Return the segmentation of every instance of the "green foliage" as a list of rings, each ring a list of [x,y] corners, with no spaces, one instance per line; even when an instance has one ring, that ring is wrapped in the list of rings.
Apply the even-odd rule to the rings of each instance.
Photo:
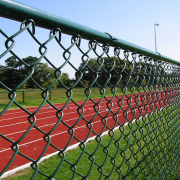
[[[84,80],[83,83],[86,87],[88,87],[90,82],[91,81],[88,81]]]
[[[6,66],[0,66],[1,83],[2,82],[3,83],[10,88],[14,88],[15,87],[23,81],[29,75],[27,74],[31,72],[31,68],[30,66],[38,60],[38,59],[39,58],[30,56],[22,59],[22,62],[14,57],[16,56],[12,56],[5,60]],[[54,70],[51,66],[50,68],[47,63],[38,63],[33,66],[34,71],[32,77],[22,85],[22,89],[28,88],[33,89],[38,87],[38,85],[44,88],[46,88],[50,86],[56,79],[54,75]],[[61,84],[63,83],[65,86],[69,86],[71,83],[69,79],[69,77],[67,73],[62,73],[60,80],[62,83],[59,82],[54,85],[53,88],[62,87],[64,86]]]
[[[129,68],[130,64],[129,61],[124,60],[120,60],[120,59],[116,57],[114,58],[105,57],[101,59],[90,59],[89,61],[84,63],[82,62],[79,67],[79,69],[83,68],[84,65],[84,69],[80,70],[83,72],[83,80],[85,81],[89,81],[89,84],[98,85],[104,86],[109,79],[109,81],[108,85],[115,85],[121,83],[119,84],[125,85],[128,79],[130,79],[132,78],[128,76],[131,74],[131,70]],[[97,79],[96,83],[93,82],[97,77]],[[85,65],[85,63],[86,63],[88,64],[85,67]]]
[[[104,57],[100,59],[90,59],[87,63],[87,61],[81,63],[79,67],[79,68],[83,74],[82,81],[81,80],[82,83],[88,81],[89,81],[88,85],[92,84],[94,86],[104,86],[108,81],[107,85],[114,86],[119,84],[124,87],[125,86],[141,86],[145,84],[151,85],[156,84],[162,84],[163,79],[159,77],[161,77],[166,75],[165,69],[160,65],[155,68],[152,68],[152,65],[149,64],[149,62],[145,61],[144,62],[140,61],[130,61],[125,59],[121,59],[116,57]],[[158,72],[158,75],[154,74]]]
[[[17,62],[19,61],[17,61],[15,56],[13,56],[9,57],[9,58],[5,60],[5,62],[8,68],[16,69],[17,68],[19,63]]]
[[[60,83],[58,83],[57,87],[61,88],[65,86],[67,87],[71,86],[70,85],[69,75],[66,73],[62,73],[60,77]]]

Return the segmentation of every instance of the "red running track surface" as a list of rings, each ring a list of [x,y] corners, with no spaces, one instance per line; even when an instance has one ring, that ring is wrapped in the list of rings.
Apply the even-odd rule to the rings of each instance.
[[[125,117],[127,122],[132,121],[132,120],[148,114],[167,105],[167,102],[165,97],[165,93],[155,93],[143,93],[139,94],[137,93],[133,95],[120,96],[113,98],[112,103],[108,102],[105,98],[98,104],[100,105],[95,105],[92,101],[88,100],[86,104],[80,109],[78,115],[78,107],[71,101],[66,108],[62,111],[63,113],[62,121],[58,125],[54,131],[50,134],[51,138],[51,143],[58,147],[60,149],[64,149],[67,145],[69,146],[75,144],[79,142],[77,139],[81,141],[85,140],[89,133],[90,135],[89,137],[95,136],[95,134],[101,134],[104,127],[106,131],[114,128],[125,123]],[[1,134],[15,142],[22,136],[31,125],[27,119],[29,114],[20,109],[15,109],[13,110],[8,110],[0,119],[0,134]],[[44,134],[38,131],[34,126],[27,135],[18,143],[19,147],[19,151],[34,160],[37,160],[43,151],[47,143],[43,140]],[[50,109],[48,105],[45,105],[36,115],[36,121],[35,125],[46,133],[48,133],[54,126],[57,123],[58,119],[56,115],[57,110],[51,107]],[[9,142],[0,136],[0,173],[4,169],[12,157],[14,152],[11,148],[12,143]],[[18,154],[8,169],[10,170],[25,164],[31,162],[31,161],[25,158]],[[54,147],[48,145],[48,148],[44,155],[46,156],[57,151]],[[74,135],[70,144],[68,145],[69,141],[71,137],[72,130],[68,132],[69,127],[73,127],[74,131]],[[32,113],[36,111],[37,107],[28,107],[27,110]],[[60,110],[64,105],[64,103],[60,104],[54,104]],[[97,111],[99,107],[98,115],[94,119],[95,113],[94,107]],[[77,104],[81,106],[85,101],[78,101]],[[108,107],[111,108],[111,112],[107,111]],[[97,103],[100,99],[93,99]],[[80,114],[84,113],[83,114],[83,118],[80,118]],[[92,127],[93,133],[88,129]],[[87,122],[91,122],[88,126],[87,128]],[[109,97],[108,100],[109,100],[113,97]]]

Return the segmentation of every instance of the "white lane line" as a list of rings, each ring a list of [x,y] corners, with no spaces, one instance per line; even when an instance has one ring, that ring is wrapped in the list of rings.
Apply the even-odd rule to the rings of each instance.
[[[14,113],[8,113],[11,111],[18,110],[22,110],[20,109],[11,109],[7,111],[3,116],[7,115],[16,114],[23,113],[27,113],[23,111],[18,111]],[[28,107],[25,109],[29,110],[27,109],[33,109],[33,111],[37,109],[39,106],[33,106],[32,107]],[[59,107],[61,107],[66,103],[60,103],[56,104],[53,105],[55,106],[56,105],[57,109]],[[40,109],[42,110],[46,110],[50,105],[45,105]],[[94,104],[90,101],[89,101],[84,105],[87,106],[89,104]],[[74,105],[71,101],[68,105],[69,106],[74,106],[75,104]],[[107,102],[101,101],[101,103],[105,103]],[[79,102],[83,101],[84,102],[82,99],[81,101],[77,101]],[[78,107],[73,107],[76,108]],[[55,108],[54,110],[56,111]]]
[[[26,116],[17,116],[16,117],[1,119],[0,121],[5,121],[19,118],[24,117]],[[53,112],[56,112],[56,110],[52,111],[48,111],[40,113],[37,113],[36,116],[39,115]],[[77,113],[75,112],[69,112],[65,114],[69,115],[67,114]],[[122,107],[126,107],[129,105],[126,105]],[[130,104],[133,105],[137,103],[135,103]],[[103,107],[108,107],[106,106],[100,106]],[[26,114],[27,116],[28,118],[28,114]],[[76,108],[71,108],[74,109]],[[63,112],[65,113],[64,110]],[[117,109],[116,107],[115,109]],[[14,114],[13,112],[12,114]],[[119,108],[119,107],[118,106],[118,108]],[[15,114],[16,114],[16,113],[15,112]]]
[[[16,132],[12,133],[3,135],[7,137],[8,136],[9,136],[21,133],[25,132],[27,130],[24,130]],[[38,127],[40,128],[44,128],[48,126],[50,126],[55,124],[57,123],[50,123],[52,124],[48,124],[41,126]],[[65,120],[63,121],[65,122],[72,121],[78,119],[76,118],[71,118],[73,119]],[[32,130],[36,130],[37,129],[33,127],[31,130],[32,132]],[[92,114],[84,116],[85,117],[93,115]],[[105,119],[108,119],[113,118],[111,117],[107,118]],[[144,109],[143,112],[145,111],[146,112]],[[129,111],[128,110],[128,112],[129,112]]]
[[[13,123],[15,124],[10,124],[2,126],[0,126],[0,128],[2,128],[16,125],[24,123],[29,123],[29,121],[24,121],[26,122],[22,121],[24,122]],[[35,121],[38,121],[51,118],[58,118],[55,116],[47,116],[49,117],[39,118]],[[70,113],[66,113],[64,116],[75,113],[77,112],[72,112]],[[84,117],[86,117],[94,114],[95,113],[91,113],[91,114],[83,116]],[[71,121],[69,120],[64,120],[64,122]],[[114,110],[119,109],[119,107],[115,108],[114,109]],[[102,111],[100,111],[100,113],[105,113]],[[126,112],[131,112],[131,110],[130,110]],[[70,120],[72,120],[76,119],[74,118],[72,119]],[[23,117],[25,116],[20,116]],[[10,119],[5,119],[8,120]],[[76,118],[77,120],[77,117]]]
[[[38,141],[42,141],[43,140],[45,142],[42,138],[39,138],[39,139],[32,141],[19,145],[19,147],[22,146],[29,144],[31,144]],[[53,135],[49,135],[52,137],[62,134],[67,133],[67,131],[64,131]],[[10,148],[6,148],[8,149],[1,150],[0,153],[10,150],[13,150]],[[84,126],[81,126],[74,128],[74,130],[77,129],[84,127],[86,127],[86,125],[82,125]],[[101,121],[95,121],[97,122],[93,122],[92,124],[101,123]]]
[[[46,113],[56,112],[54,113],[58,112],[54,109],[51,110],[53,111],[49,110],[44,112],[40,112],[35,115],[47,114]],[[1,119],[1,121],[9,120],[21,117],[25,117],[23,116],[18,116],[10,118]],[[5,115],[9,115],[14,114],[12,115],[20,113],[25,113],[26,115],[30,115],[28,114],[23,111],[24,112],[10,113]],[[73,107],[70,109],[75,109],[78,107]],[[64,109],[63,112],[66,110],[68,111],[68,109]],[[72,114],[70,112],[67,114]],[[107,103],[102,103],[105,104]],[[85,107],[87,104],[84,106]],[[103,105],[102,107],[104,107]],[[92,105],[93,105],[93,104],[92,103]],[[101,103],[101,105],[102,105],[102,104]]]
[[[10,136],[16,134],[25,132],[27,130],[24,130],[16,132],[12,133],[3,135],[7,137],[8,136]],[[41,126],[37,126],[40,128],[47,127],[45,126],[50,126],[55,124],[57,123],[50,123],[52,124],[48,124]],[[33,127],[30,131],[35,130],[37,129]]]
[[[13,124],[12,124],[1,126],[0,127],[1,128],[12,126],[19,124],[29,123],[28,122],[28,121],[24,122],[20,122]]]
[[[11,109],[7,111],[3,116],[12,114],[16,114],[17,113],[17,114],[25,112],[23,111],[13,113],[8,113],[11,111],[17,110],[16,111],[21,109]],[[39,106],[33,106],[31,107],[26,107],[27,110],[30,109],[36,110],[38,107]],[[61,107],[66,103],[57,103],[53,105],[56,105],[56,107]],[[107,101],[104,99],[99,103],[105,103],[106,105]],[[45,109],[50,105],[45,105],[40,109]],[[88,103],[95,105],[91,102],[93,101],[87,100],[89,101],[85,104],[88,105]],[[74,105],[71,101],[68,105],[68,106],[72,105],[73,106]],[[84,102],[86,100],[81,100],[76,103]],[[117,102],[116,97],[115,97],[112,102],[115,102],[113,101]],[[95,98],[92,100],[98,100],[101,98]],[[123,95],[118,95],[119,98],[123,97],[121,96]],[[130,95],[132,94],[127,94],[127,96]],[[135,93],[135,95],[137,94],[139,93]],[[128,99],[126,98],[127,99],[123,101],[125,101]]]
[[[39,139],[32,141],[19,145],[19,147],[22,146],[33,143],[39,141],[43,140],[44,139],[40,138]],[[67,131],[64,131],[53,135],[49,135],[52,137],[62,134],[67,133]],[[6,148],[8,149],[2,150],[1,149],[0,153],[6,151],[11,150],[11,148]],[[74,130],[77,129],[84,127],[86,127],[86,125],[82,125],[84,126],[81,126],[74,128]],[[101,123],[103,122],[100,121],[95,121],[97,122],[93,122],[92,124]],[[131,121],[133,122],[132,123],[136,120],[135,119]],[[114,130],[119,127],[118,125]],[[105,119],[110,119],[111,117],[107,118]],[[129,122],[125,123],[125,125],[129,124],[127,123]],[[151,114],[151,113],[152,112],[148,113]],[[147,113],[146,116],[148,115]],[[138,117],[141,118],[143,117]],[[109,131],[104,131],[107,132]]]
[[[6,113],[2,116],[14,114],[25,113],[24,111],[17,112],[13,113],[9,113],[9,111],[19,110],[21,109],[10,109],[12,110],[8,110],[7,113]],[[56,105],[57,109],[59,107],[61,107],[66,103],[58,103],[53,105]],[[26,108],[27,110],[30,109],[36,110],[38,107],[39,106],[31,106],[33,107],[28,107]],[[85,106],[89,104],[90,104],[94,105],[95,104],[91,102],[93,101],[88,100],[86,104],[85,105]],[[104,98],[100,103],[100,104],[104,104],[105,103],[106,105],[107,102]],[[47,109],[49,105],[45,105],[40,109],[42,110],[43,109]],[[70,105],[74,106],[75,105],[71,102],[67,105],[70,106]],[[116,98],[114,98],[112,102],[117,102]],[[82,101],[78,101],[77,103],[86,101],[84,100],[80,100]],[[101,98],[96,98],[94,99],[93,100],[99,99],[98,100]],[[118,95],[121,96],[123,95]]]
[[[1,121],[5,121],[19,118],[24,117],[25,116],[17,116],[15,117],[3,119],[1,119]],[[39,113],[36,115],[47,114],[45,113],[57,112],[55,111],[47,111],[45,112]],[[74,113],[77,113],[75,112],[70,112],[66,113],[66,115]],[[122,107],[124,108],[123,109],[125,108],[123,107],[127,107],[130,105],[126,105]],[[132,103],[131,106],[135,104],[137,103]],[[100,106],[103,107],[108,107],[106,106]],[[77,108],[75,107],[76,108],[71,108],[73,109]],[[114,108],[116,109],[120,108],[118,107],[119,108]],[[105,102],[105,104],[106,104],[106,103]],[[114,109],[113,108],[113,110],[114,110]],[[16,113],[15,112],[15,114],[16,114]],[[26,113],[26,115],[27,115],[27,114]],[[51,115],[51,117],[52,117],[52,116]],[[17,122],[17,124],[18,124],[18,123]],[[4,127],[5,127],[5,126],[4,125]]]
[[[29,123],[29,121],[25,121],[27,122],[20,122],[13,124],[12,124],[1,126],[0,127],[1,128],[9,126],[11,126],[24,123]],[[40,118],[35,121],[38,121],[51,118],[58,118],[55,116],[50,116],[48,117]],[[73,120],[77,120],[78,117],[74,117],[76,118],[72,118],[67,120],[62,120],[65,122],[72,121]],[[95,114],[93,113],[89,114],[82,117],[87,117]]]
[[[24,121],[26,122],[22,121],[24,122],[13,123],[15,124],[10,124],[2,126],[0,126],[0,128],[1,128],[12,126],[16,126],[14,125],[29,123],[29,121]],[[55,116],[48,116],[50,117],[39,118],[35,121],[40,121],[45,119],[54,118],[58,118]],[[71,120],[77,119],[77,117],[69,120],[64,120],[64,122],[73,121]],[[84,117],[90,116],[95,114],[93,113],[83,116]],[[70,114],[77,113],[75,112],[70,112],[72,113],[68,113]],[[126,112],[131,112],[131,110],[130,110]],[[102,112],[102,111],[99,113],[104,113],[106,112]],[[143,112],[145,111],[147,110],[143,110]],[[114,108],[117,109],[119,108]],[[137,111],[136,108],[135,110]],[[67,113],[66,114],[67,116]]]
[[[5,136],[7,136],[17,134],[25,131],[27,130],[22,130],[24,131],[19,131],[17,132],[4,135]],[[37,126],[40,128],[52,125],[56,124],[57,123],[53,123],[51,124],[47,124],[43,126]],[[73,119],[65,120],[64,121],[64,122],[73,121],[73,120],[77,120],[77,118],[71,118]],[[91,116],[93,114],[90,114],[83,117]],[[33,127],[32,130],[36,130],[37,129]],[[41,120],[44,119],[43,117]],[[20,124],[22,123],[17,123]],[[26,121],[25,123],[27,123]],[[16,125],[15,123],[14,125]],[[54,116],[53,115],[53,117],[54,117]],[[3,126],[2,125],[2,127],[3,127]]]

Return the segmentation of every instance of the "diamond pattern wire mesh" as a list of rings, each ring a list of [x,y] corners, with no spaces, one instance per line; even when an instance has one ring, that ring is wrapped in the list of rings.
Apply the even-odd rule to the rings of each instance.
[[[0,137],[7,141],[11,144],[10,148],[13,153],[11,160],[4,165],[4,169],[0,172],[0,176],[4,174],[15,159],[19,155],[25,158],[31,163],[31,167],[34,171],[30,179],[34,178],[40,173],[44,179],[52,179],[59,172],[64,163],[69,164],[69,170],[72,174],[71,179],[89,179],[96,170],[97,179],[180,179],[180,123],[179,119],[180,113],[179,100],[180,92],[179,88],[180,66],[166,62],[122,49],[119,47],[114,47],[114,55],[110,57],[109,49],[112,45],[107,43],[101,44],[94,39],[88,41],[88,48],[85,52],[81,48],[81,35],[75,35],[71,37],[71,44],[66,49],[61,42],[61,36],[63,36],[60,29],[55,29],[51,31],[49,37],[44,43],[40,43],[35,36],[35,24],[33,20],[27,20],[22,23],[19,31],[10,37],[0,30],[0,33],[6,38],[5,45],[7,50],[1,53],[0,58],[4,57],[7,53],[11,53],[20,62],[26,67],[27,75],[24,80],[13,89],[10,88],[0,80],[1,87],[5,88],[8,92],[9,104],[0,112],[0,117],[3,118],[5,113],[13,103],[28,115],[29,128],[15,141],[0,133]],[[14,38],[20,35],[24,31],[28,31],[34,40],[39,46],[39,52],[41,56],[33,64],[26,64],[13,50],[14,45],[16,47]],[[34,112],[30,112],[16,101],[16,91],[30,79],[31,79],[42,92],[42,103]],[[27,135],[34,128],[41,133],[46,144],[38,157],[34,159],[22,152],[19,145]],[[54,67],[55,81],[46,88],[41,87],[33,78],[34,68],[44,58],[49,66]],[[50,130],[46,132],[36,125],[38,113],[46,102],[56,111],[55,116],[57,120]],[[39,168],[38,163],[45,154],[49,147],[53,147],[58,152],[59,163],[51,174],[47,174]],[[66,91],[67,100],[60,109],[48,99],[49,91],[56,83],[61,83]],[[48,49],[47,44],[54,39],[63,51],[64,62],[60,67],[56,67],[46,55]],[[66,126],[68,135],[68,141],[64,147],[60,148],[57,143],[54,144],[51,140],[53,131],[60,125]],[[66,87],[60,80],[62,73],[62,68],[68,64],[76,71],[74,84],[70,87]],[[64,111],[71,101],[76,108],[78,116],[72,125],[64,121]],[[66,158],[66,150],[74,139],[79,143],[80,154],[74,162]],[[75,45],[81,54],[82,65],[78,70],[71,61],[71,50]],[[76,102],[73,98],[73,91],[77,86],[79,82],[83,87],[86,98],[82,103]],[[75,133],[76,127],[81,120],[86,126],[86,137],[81,138]],[[97,61],[97,67],[94,71],[88,63],[90,51],[95,53]],[[82,80],[84,73],[84,68],[91,73],[93,79],[87,87]],[[85,116],[85,107],[90,100],[92,104],[93,115],[90,119]],[[95,85],[99,90],[100,99],[96,100],[91,97],[91,90]],[[93,149],[86,143],[93,134],[96,144]],[[88,165],[83,171],[79,170],[79,166],[82,162],[83,157],[86,157],[86,161]],[[106,104],[106,114],[99,112],[102,110],[101,103],[105,100]],[[113,97],[107,97],[105,90],[109,86]],[[109,131],[106,136],[108,143],[104,143],[102,135],[105,131]],[[98,159],[98,153],[103,154],[104,159]],[[93,122],[97,119],[101,124],[99,126]],[[97,47],[101,49],[101,53],[97,52]],[[120,90],[123,95],[116,95]],[[112,80],[116,76],[116,81]],[[131,93],[127,93],[128,88]],[[101,79],[104,79],[103,84]]]

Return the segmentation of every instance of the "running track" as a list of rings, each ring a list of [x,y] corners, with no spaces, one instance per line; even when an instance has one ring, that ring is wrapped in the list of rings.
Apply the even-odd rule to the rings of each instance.
[[[140,114],[146,115],[169,104],[167,97],[168,94],[163,92],[159,93],[155,93],[141,93],[138,97],[137,93],[132,96],[130,95],[123,96],[119,96],[119,99],[115,97],[112,101],[112,104],[108,102],[108,106],[112,108],[111,112],[106,111],[107,107],[107,100],[103,99],[99,104],[99,113],[96,117],[92,122],[93,127],[92,129],[95,133],[100,134],[105,125],[103,123],[107,122],[105,130],[106,132],[110,128],[114,128],[125,122],[125,117],[127,118],[127,122],[140,117]],[[16,141],[23,135],[30,125],[29,121],[27,119],[29,115],[20,109],[15,109],[13,110],[8,110],[0,119],[0,134],[5,136],[14,141]],[[44,135],[36,129],[32,128],[30,132],[26,136],[23,140],[18,143],[19,147],[19,151],[31,158],[35,160],[39,157],[46,145],[46,143],[43,139]],[[53,108],[49,108],[49,106],[44,106],[36,115],[36,121],[35,125],[45,132],[47,133],[51,130],[58,120],[56,116],[56,110]],[[65,148],[69,141],[71,136],[68,132],[68,127],[61,122],[60,122],[57,127],[50,136],[51,136],[51,142],[59,148],[61,149]],[[12,144],[0,136],[0,172],[4,169],[15,152],[10,148]],[[68,125],[72,127],[77,121],[80,115],[77,113],[77,106],[71,102],[63,111],[63,116],[62,121]],[[87,122],[81,118],[74,128],[74,136],[82,141],[88,136],[89,130],[87,127]],[[95,113],[93,105],[97,111],[98,106],[96,106],[89,99],[85,106],[83,107],[84,111],[83,117],[88,121],[91,121]],[[30,162],[30,161],[23,157],[18,154],[15,159],[8,169],[10,170]],[[46,156],[57,151],[56,149],[51,146],[49,146],[44,156]],[[28,107],[27,110],[32,113],[36,111],[37,107]],[[74,137],[69,145],[75,144],[78,142]],[[64,104],[54,104],[58,109],[62,108]],[[84,101],[78,101],[77,104],[82,105]],[[96,135],[91,131],[90,137]],[[117,113],[118,111],[118,115],[113,117],[113,113]],[[97,103],[100,99],[93,99]],[[82,109],[80,109],[79,113],[82,113]],[[107,118],[101,118],[106,116],[108,114]],[[117,120],[119,124],[115,124]],[[68,109],[69,106],[72,109]],[[108,99],[110,100],[110,96]],[[98,116],[101,115],[102,117]]]

